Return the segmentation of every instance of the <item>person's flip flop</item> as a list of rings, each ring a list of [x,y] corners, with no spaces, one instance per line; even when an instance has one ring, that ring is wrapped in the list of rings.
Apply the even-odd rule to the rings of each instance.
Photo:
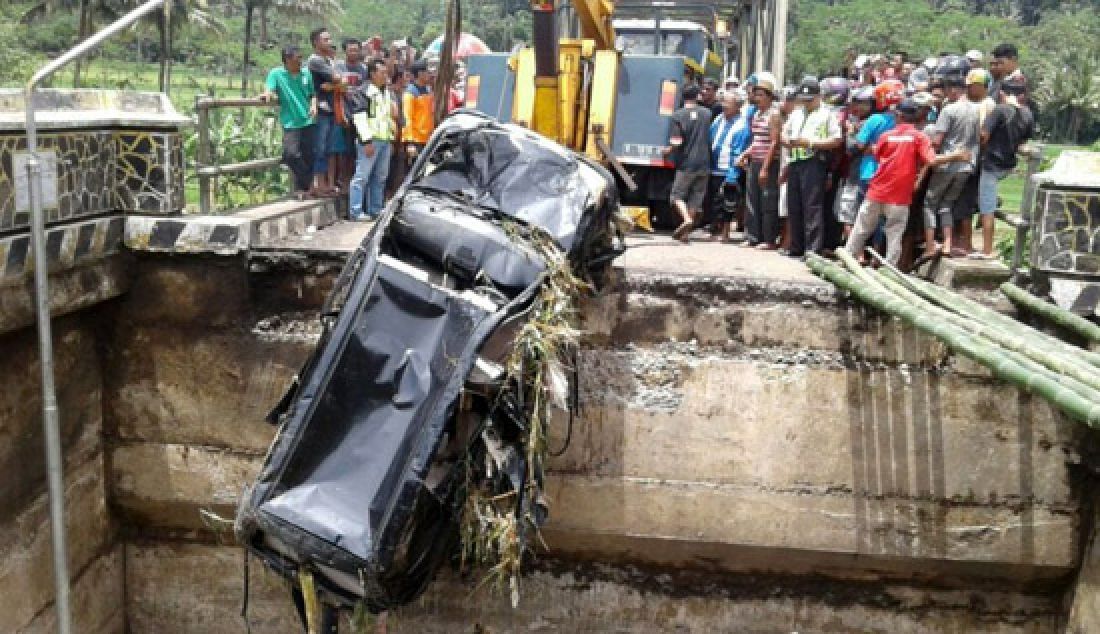
[[[673,232],[672,237],[677,240],[684,241],[684,238],[688,232],[689,233],[692,227],[693,223],[690,221],[685,221]]]

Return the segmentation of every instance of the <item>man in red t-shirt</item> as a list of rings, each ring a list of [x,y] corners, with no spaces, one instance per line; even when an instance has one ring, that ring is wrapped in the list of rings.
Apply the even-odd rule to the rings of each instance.
[[[928,137],[914,127],[919,111],[918,105],[908,97],[898,106],[899,124],[893,129],[882,134],[874,148],[874,153],[879,164],[845,247],[849,252],[863,261],[862,252],[865,244],[877,227],[880,217],[885,217],[885,231],[888,245],[886,259],[895,266],[901,255],[901,240],[904,233],[914,192],[927,169],[948,162],[969,160],[969,154],[965,149],[951,154],[936,156]]]

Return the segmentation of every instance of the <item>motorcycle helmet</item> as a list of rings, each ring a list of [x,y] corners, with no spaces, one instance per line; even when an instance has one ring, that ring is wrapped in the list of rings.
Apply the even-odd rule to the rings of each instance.
[[[850,91],[850,85],[847,79],[840,77],[828,77],[821,81],[820,85],[822,97],[825,103],[836,106],[842,105],[847,102]]]
[[[874,88],[875,105],[877,110],[881,111],[885,111],[901,102],[904,97],[905,88],[901,81],[890,79],[882,82]]]
[[[945,84],[961,86],[965,84],[965,78],[970,69],[969,61],[964,57],[957,55],[947,55],[937,67],[934,73],[934,77],[941,79]]]

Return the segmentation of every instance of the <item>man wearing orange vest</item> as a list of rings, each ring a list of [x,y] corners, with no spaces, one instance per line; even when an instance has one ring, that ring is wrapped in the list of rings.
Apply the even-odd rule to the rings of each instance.
[[[434,128],[433,101],[430,84],[431,75],[425,62],[419,61],[413,64],[410,70],[413,78],[402,97],[402,108],[405,124],[401,134],[410,164],[414,161],[427,142]]]

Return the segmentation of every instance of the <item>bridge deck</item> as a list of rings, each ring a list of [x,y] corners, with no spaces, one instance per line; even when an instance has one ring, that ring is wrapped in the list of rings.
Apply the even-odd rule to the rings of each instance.
[[[617,262],[625,270],[656,274],[713,277],[754,277],[765,280],[804,282],[820,282],[800,261],[771,252],[764,252],[735,245],[698,241],[685,246],[664,234],[635,234],[627,237],[628,251]],[[342,221],[318,230],[290,236],[267,244],[263,250],[286,251],[319,254],[341,254],[352,251],[368,233],[374,223],[355,223]]]

